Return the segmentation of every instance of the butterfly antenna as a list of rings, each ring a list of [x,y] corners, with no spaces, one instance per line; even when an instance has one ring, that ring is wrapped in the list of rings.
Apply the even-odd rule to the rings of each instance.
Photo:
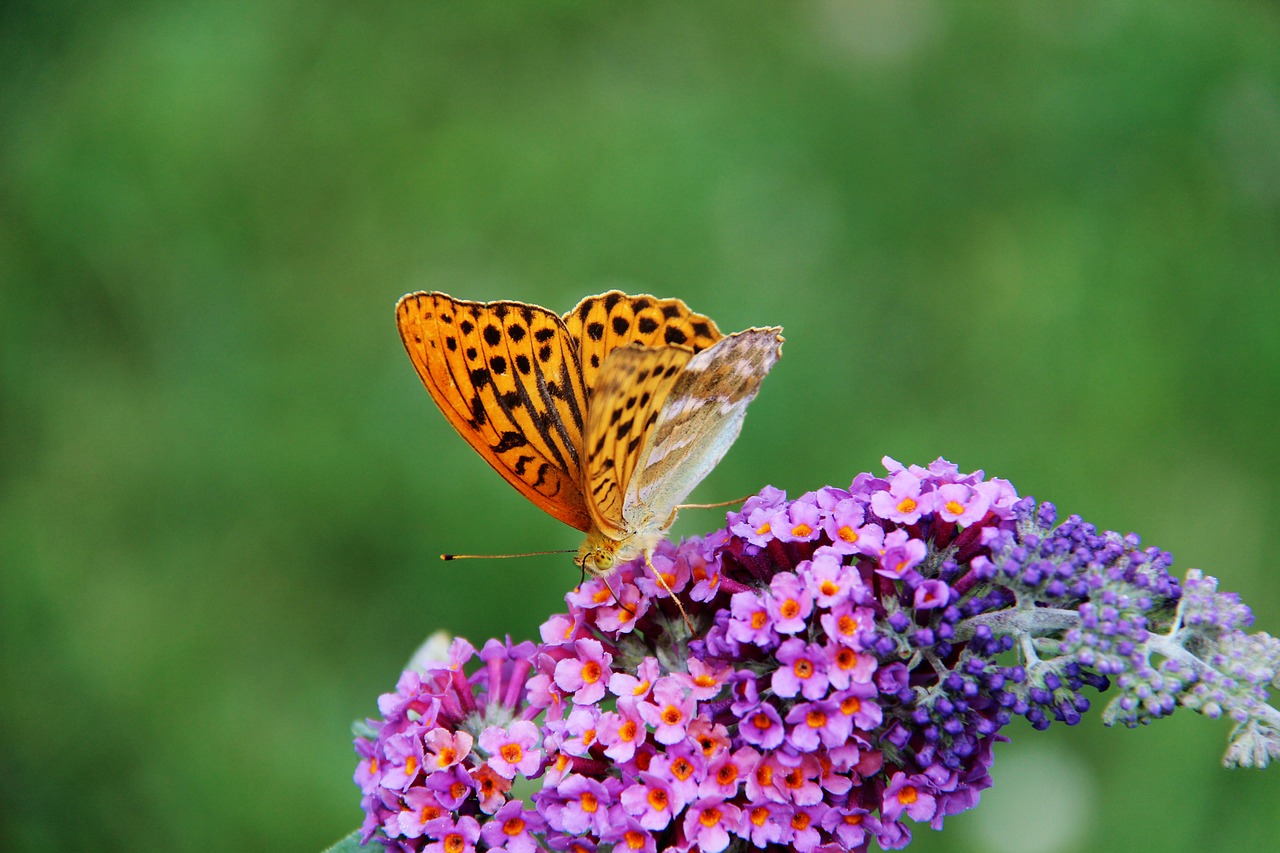
[[[461,559],[497,559],[514,558],[574,552],[575,549],[559,549],[557,550],[552,550],[522,553],[506,554],[441,554],[440,558],[445,561],[449,561]]]
[[[646,566],[657,580],[660,586],[666,591],[677,606],[684,621],[692,636],[696,637],[697,633],[682,604],[661,573],[653,565],[648,554],[645,554],[645,560]]]
[[[739,505],[743,503],[753,495],[747,495],[742,498],[726,501],[714,503],[700,504],[681,504],[676,507],[677,510],[692,509],[705,509],[716,508]]]

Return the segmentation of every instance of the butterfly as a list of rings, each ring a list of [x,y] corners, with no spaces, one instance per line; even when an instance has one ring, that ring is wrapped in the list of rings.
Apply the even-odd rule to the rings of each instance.
[[[604,576],[637,557],[648,559],[675,519],[679,504],[722,458],[739,433],[747,406],[781,353],[781,327],[755,328],[725,336],[708,317],[692,312],[682,301],[614,291],[586,298],[563,317],[539,306],[513,301],[480,302],[459,300],[440,292],[408,293],[396,306],[397,325],[407,353],[428,391],[452,426],[510,485],[553,517],[588,534],[574,561],[587,575]]]

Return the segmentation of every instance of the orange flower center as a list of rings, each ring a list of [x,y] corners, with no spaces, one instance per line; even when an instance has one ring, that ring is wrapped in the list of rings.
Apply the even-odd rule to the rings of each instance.
[[[680,758],[675,761],[671,766],[671,772],[681,781],[687,780],[693,773],[695,769],[693,764],[686,759]]]
[[[461,853],[465,850],[466,844],[464,837],[459,833],[450,833],[445,838],[443,842],[443,848],[446,853]]]
[[[583,680],[589,684],[593,684],[601,679],[603,672],[601,667],[598,662],[592,661],[588,661],[582,668],[581,673]]]
[[[861,702],[859,698],[855,696],[850,696],[841,701],[841,712],[847,716],[857,713],[861,707]]]
[[[704,810],[699,817],[699,822],[705,827],[709,828],[718,825],[722,818],[722,814],[719,809],[712,807]]]
[[[837,531],[838,538],[850,544],[855,543],[859,537],[857,533],[848,526],[842,526]]]
[[[509,743],[502,746],[500,750],[501,757],[506,761],[513,764],[520,762],[523,756],[523,750],[521,745],[517,743]]]
[[[819,710],[810,710],[806,715],[806,723],[810,728],[817,729],[824,727],[827,723],[827,715]]]
[[[772,719],[762,711],[753,716],[752,723],[758,730],[765,731],[771,728],[773,724]]]
[[[905,805],[909,805],[915,803],[918,798],[918,791],[914,786],[908,785],[901,789],[898,795],[899,802]]]
[[[735,782],[738,776],[738,770],[737,766],[731,763],[725,763],[717,772],[716,778],[718,783],[723,786],[729,785]]]
[[[588,791],[582,793],[580,800],[580,804],[584,812],[591,814],[595,813],[598,809],[598,798],[592,793]]]
[[[525,830],[526,824],[525,820],[520,817],[511,817],[504,822],[502,831],[508,836],[514,837],[523,834]]]
[[[964,506],[955,500],[951,500],[945,504],[945,508],[948,513],[954,515],[962,515],[964,511]]]
[[[909,514],[915,511],[918,505],[917,501],[910,497],[906,497],[897,505],[897,509],[904,514]]]
[[[404,769],[405,777],[411,777],[416,775],[418,764],[416,757],[411,755],[406,758]],[[444,766],[443,759],[442,761],[442,766]]]
[[[673,705],[668,705],[663,711],[661,718],[666,725],[678,725],[683,718],[683,713],[679,708]]]
[[[765,535],[771,532],[771,527],[769,523],[765,521],[756,531],[757,535]]]
[[[624,842],[629,850],[638,850],[643,849],[649,836],[648,834],[635,829],[627,831],[624,835]]]
[[[781,604],[779,611],[783,617],[789,619],[797,617],[801,609],[800,605],[795,599],[788,599]]]
[[[758,806],[749,811],[749,818],[752,824],[758,827],[762,827],[769,818],[769,811],[766,807]]]
[[[767,613],[764,611],[756,611],[752,613],[751,620],[751,625],[754,630],[761,630],[767,623]]]
[[[814,664],[808,659],[801,658],[796,660],[793,664],[793,672],[798,678],[807,679],[811,677],[814,673]]]
[[[669,804],[668,796],[664,790],[655,788],[650,790],[648,794],[647,800],[651,808],[655,811],[663,811],[667,809]]]
[[[839,585],[832,580],[828,579],[824,579],[820,585],[820,591],[827,596],[832,596],[836,594],[840,591]]]
[[[798,537],[804,537],[809,535],[812,533],[812,529],[808,524],[801,523],[792,528],[792,535]]]
[[[619,728],[619,736],[623,742],[629,742],[633,741],[637,733],[637,726],[635,722],[627,719]]]
[[[806,812],[798,811],[793,814],[791,821],[792,828],[798,831],[803,831],[807,829],[811,821],[811,817]]]

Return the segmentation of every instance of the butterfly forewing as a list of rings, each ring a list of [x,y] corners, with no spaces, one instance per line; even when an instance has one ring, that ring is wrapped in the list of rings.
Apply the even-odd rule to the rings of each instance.
[[[442,293],[407,294],[397,305],[397,322],[404,345],[425,386],[455,429],[515,488],[554,517],[583,531],[592,521],[582,494],[581,454],[586,398],[574,345],[558,315],[539,307],[515,302],[482,303],[457,300]]]
[[[653,348],[631,344],[612,351],[606,360],[592,392],[586,436],[589,508],[595,521],[602,531],[620,538],[627,533],[623,513],[627,488],[648,435],[660,418],[663,406],[686,364],[695,356],[691,350],[672,346]]]
[[[577,343],[585,386],[589,392],[596,387],[599,374],[610,354],[618,348],[634,343],[650,347],[683,346],[696,353],[723,338],[712,319],[693,312],[679,299],[660,299],[646,295],[628,295],[615,290],[586,298],[563,318],[570,337]]]
[[[675,509],[722,458],[737,437],[749,403],[758,392],[761,382],[781,355],[781,328],[749,329],[727,337],[691,358],[669,387],[657,421],[650,426],[633,462],[634,469],[624,489],[622,518],[632,532],[665,527]]]

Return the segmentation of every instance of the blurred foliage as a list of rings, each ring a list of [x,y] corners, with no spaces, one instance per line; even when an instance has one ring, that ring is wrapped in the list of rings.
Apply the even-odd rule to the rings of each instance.
[[[519,298],[565,311],[583,295],[616,286],[682,298],[727,329],[781,323],[789,340],[734,449],[694,497],[721,500],[773,483],[796,493],[877,469],[882,454],[922,464],[942,454],[1112,529],[1133,530],[1242,593],[1270,632],[1280,631],[1280,585],[1265,554],[1280,503],[1280,13],[1272,3],[1225,0],[1092,0],[1080,3],[817,2],[647,3],[28,2],[0,6],[0,732],[0,849],[322,849],[359,822],[348,721],[371,714],[417,642],[441,626],[470,637],[531,636],[578,576],[566,558],[440,565],[438,552],[576,547],[579,537],[524,502],[454,435],[417,381],[393,329],[392,303],[405,290],[442,289],[464,298]],[[1081,758],[1095,787],[1094,835],[1106,849],[1265,849],[1280,833],[1280,774],[1220,770],[1227,723],[1177,718],[1138,732],[1105,730],[1097,720],[1040,736],[1017,726],[1011,751],[1038,738]],[[944,834],[917,831],[919,849],[976,850],[963,815]],[[678,531],[709,530],[719,516],[688,512]]]

